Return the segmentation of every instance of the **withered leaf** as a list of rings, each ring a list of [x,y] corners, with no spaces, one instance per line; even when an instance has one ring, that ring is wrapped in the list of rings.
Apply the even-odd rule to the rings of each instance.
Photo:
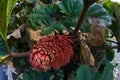
[[[91,25],[91,31],[89,32],[87,32],[87,34],[86,38],[89,44],[93,46],[100,46],[105,44],[106,40],[104,34],[105,36],[105,31],[106,27],[105,29],[105,24],[103,20],[95,18],[89,18],[88,20]]]
[[[21,30],[24,30],[25,28],[25,24],[22,24],[21,26],[12,33],[8,35],[7,34],[7,39],[8,39],[12,36],[17,39],[21,38]]]
[[[80,53],[83,59],[84,63],[90,65],[94,66],[94,62],[95,60],[93,55],[92,54],[90,49],[85,41],[85,36],[81,34],[80,35]]]
[[[40,37],[41,29],[35,31],[32,29],[27,27],[27,31],[30,36],[30,40],[35,41],[37,41]]]

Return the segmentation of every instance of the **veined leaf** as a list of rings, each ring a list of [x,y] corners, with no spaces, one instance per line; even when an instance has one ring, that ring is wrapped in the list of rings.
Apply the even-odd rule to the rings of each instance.
[[[9,21],[12,10],[17,0],[0,0],[0,11],[1,9],[0,16],[0,34],[4,40],[6,39],[7,31]]]
[[[114,66],[113,65],[109,63],[110,64],[107,64],[99,79],[100,80],[114,80],[113,73]]]
[[[89,9],[87,16],[90,17],[95,17],[101,19],[103,19],[106,25],[110,25],[112,23],[111,20],[112,19],[106,10],[102,5],[96,3],[92,5]]]
[[[62,31],[66,30],[66,28],[63,24],[57,23],[55,23],[53,24],[48,27],[43,29],[42,34],[45,35],[52,34],[50,33],[55,32],[56,29],[57,31],[62,32]]]
[[[30,14],[28,18],[30,24],[32,28],[32,29],[37,30],[50,25],[55,22],[55,10],[52,5],[49,5],[37,4],[33,9]]]
[[[78,70],[77,73],[77,75],[76,80],[94,80],[92,78],[92,74],[90,68],[86,65],[81,65]]]
[[[83,5],[83,1],[81,0],[62,0],[58,5],[59,9],[60,7],[60,12],[64,13],[65,14],[69,17],[72,17],[79,16],[81,11],[82,11]]]

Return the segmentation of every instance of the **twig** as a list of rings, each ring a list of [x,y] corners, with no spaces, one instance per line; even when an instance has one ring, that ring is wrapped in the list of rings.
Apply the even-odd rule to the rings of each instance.
[[[14,57],[28,57],[29,56],[28,52],[24,53],[13,53],[12,51],[11,56]],[[103,47],[95,47],[93,48],[105,49],[115,49],[120,48],[120,46],[105,46]]]
[[[28,57],[29,56],[28,52],[18,53],[16,53],[12,52],[11,55],[13,57]]]
[[[111,42],[116,44],[120,44],[119,43],[111,40],[107,40],[105,41]]]
[[[88,9],[91,5],[97,1],[98,0],[91,0],[90,2],[86,3],[84,3],[84,6],[82,12],[80,16],[77,24],[75,29],[73,33],[74,37],[76,35],[80,28],[80,26],[81,26],[85,16],[86,16]]]
[[[106,46],[105,49],[116,49],[120,48],[120,46]]]

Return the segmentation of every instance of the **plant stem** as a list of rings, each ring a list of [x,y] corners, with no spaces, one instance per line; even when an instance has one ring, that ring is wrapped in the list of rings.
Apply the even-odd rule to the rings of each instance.
[[[77,24],[73,34],[74,34],[74,37],[76,35],[79,30],[82,23],[87,12],[89,7],[88,6],[84,6],[81,14]]]
[[[107,40],[105,41],[111,42],[116,44],[120,44],[119,43],[111,40]]]
[[[105,49],[116,49],[120,48],[120,46],[106,46]]]
[[[86,3],[84,3],[84,7],[83,8],[80,16],[75,29],[73,33],[74,37],[76,35],[80,28],[80,26],[81,26],[84,19],[90,6],[95,2],[98,0],[91,0],[90,2]]]
[[[12,52],[10,56],[15,57],[28,57],[29,56],[28,52],[20,53],[16,53]]]
[[[11,51],[8,44],[7,39],[4,40],[8,53],[12,52]]]
[[[18,53],[16,53],[12,52],[10,56],[15,57],[28,57],[29,56],[28,52]],[[103,47],[95,47],[93,48],[105,49],[115,49],[120,48],[120,46],[105,46]]]

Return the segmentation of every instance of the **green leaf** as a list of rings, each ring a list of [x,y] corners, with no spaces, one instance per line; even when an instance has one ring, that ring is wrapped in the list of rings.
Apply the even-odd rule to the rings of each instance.
[[[49,80],[52,74],[51,72],[40,72],[32,70],[30,71],[28,72],[30,73],[27,73],[23,74],[23,80]]]
[[[0,36],[1,34],[2,38],[5,38],[7,30],[6,31],[7,26],[6,28],[7,21],[6,16],[7,18],[7,6],[8,0],[0,0],[0,11],[1,9],[0,16]]]
[[[110,49],[107,49],[106,52],[106,57],[107,61],[112,61],[114,57],[114,50]]]
[[[66,30],[66,28],[63,24],[57,23],[53,23],[52,25],[48,26],[48,27],[43,29],[42,32],[43,35],[47,35],[50,34],[56,30],[60,32],[63,32],[61,31]]]
[[[110,25],[112,23],[111,20],[112,19],[104,7],[100,4],[96,4],[98,3],[94,4],[89,8],[89,10],[87,16],[90,17],[95,17],[101,19],[103,19],[106,25]]]
[[[112,8],[112,3],[114,3],[110,0],[105,0],[104,4],[102,5],[105,7],[109,14],[112,14],[113,12],[111,6]]]
[[[0,11],[1,9],[0,16],[0,34],[4,40],[6,39],[7,31],[9,21],[11,13],[15,4],[17,0],[0,0]]]
[[[90,68],[86,65],[81,65],[78,70],[77,73],[77,75],[76,80],[92,80],[92,74]]]
[[[114,66],[112,64],[108,63],[105,68],[100,77],[99,80],[114,80],[113,73]]]
[[[0,38],[0,54],[7,54],[7,52],[8,54],[7,49],[4,42],[2,38]]]
[[[65,14],[69,17],[72,17],[79,16],[81,11],[83,7],[83,1],[81,0],[62,0],[58,5],[59,9],[60,7],[60,12],[64,13]]]
[[[8,57],[7,53],[8,53],[7,49],[4,42],[2,38],[0,38],[0,66]]]
[[[28,18],[30,24],[33,29],[37,30],[44,27],[44,26],[48,26],[54,23],[55,21],[55,10],[52,5],[49,5],[37,4],[33,9],[30,14]]]
[[[71,26],[74,27],[76,26],[77,22],[77,20],[82,11],[84,3],[83,4],[83,0],[62,0],[59,4],[58,2],[58,6],[59,8],[61,13],[66,14],[61,16],[65,18],[63,21],[62,21],[65,26],[70,28]],[[112,23],[111,20],[112,19],[106,10],[102,5],[96,3],[92,5],[91,5],[89,9],[88,10],[87,14],[84,21],[83,22],[82,27],[81,25],[81,30],[84,31],[90,30],[89,29],[90,24],[88,22],[88,18],[91,17],[98,18],[104,21],[106,26],[108,26]]]
[[[112,19],[111,17],[103,6],[100,4],[94,3],[96,4],[94,4],[90,6],[84,21],[81,27],[81,30],[84,31],[88,31],[89,29],[90,23],[89,25],[88,18],[91,17],[99,19],[104,22],[106,26],[108,26],[112,24],[111,18]]]

